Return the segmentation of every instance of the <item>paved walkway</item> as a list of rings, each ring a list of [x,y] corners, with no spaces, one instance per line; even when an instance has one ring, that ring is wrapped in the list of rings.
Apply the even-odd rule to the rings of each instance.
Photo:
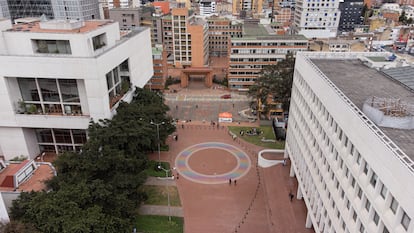
[[[170,207],[166,206],[154,205],[142,205],[139,209],[139,211],[138,211],[140,215],[152,215],[169,216],[184,217],[183,210],[183,208],[181,207],[172,206]]]
[[[145,183],[145,185],[149,185],[162,186],[176,186],[176,184],[175,180],[165,179],[160,179],[156,177],[148,177]]]
[[[220,233],[241,232],[250,233],[254,232],[263,233],[313,233],[312,229],[305,229],[306,209],[303,201],[294,199],[291,203],[288,195],[290,191],[295,192],[297,185],[295,179],[289,177],[289,162],[287,166],[277,165],[267,168],[261,168],[257,166],[257,154],[262,148],[245,142],[237,138],[233,140],[222,123],[219,129],[200,122],[183,123],[184,128],[178,127],[176,132],[179,136],[179,140],[175,141],[169,138],[168,142],[170,151],[161,153],[161,160],[169,162],[174,167],[176,156],[187,148],[197,144],[209,142],[220,142],[234,146],[245,152],[250,158],[252,164],[246,175],[237,180],[237,185],[231,184],[203,184],[191,181],[180,175],[180,179],[176,181],[183,209],[183,214],[185,221],[185,233],[207,233],[216,232]],[[220,151],[210,151],[215,155],[210,157],[208,153],[204,153],[206,166],[211,163],[210,158],[217,160],[214,164],[226,163],[224,159],[232,157],[223,154],[223,159],[217,159]],[[159,154],[155,153],[149,157],[156,160]],[[211,169],[208,174],[215,173],[214,167],[205,167]],[[198,161],[203,163],[202,158]]]

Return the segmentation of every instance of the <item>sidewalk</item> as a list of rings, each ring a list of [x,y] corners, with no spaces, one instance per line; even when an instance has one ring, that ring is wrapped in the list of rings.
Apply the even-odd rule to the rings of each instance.
[[[165,179],[160,179],[156,177],[148,177],[144,185],[148,185],[163,186],[176,186],[176,184],[175,180]]]
[[[153,205],[142,205],[139,209],[139,214],[142,215],[152,215],[169,216],[184,217],[183,210],[183,208],[181,207],[177,207],[173,206],[169,207],[167,206]]]

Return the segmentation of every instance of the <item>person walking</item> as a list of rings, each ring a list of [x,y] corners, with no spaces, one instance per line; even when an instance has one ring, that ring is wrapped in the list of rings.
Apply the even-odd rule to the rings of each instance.
[[[236,187],[237,183],[237,180],[234,180],[234,184]]]
[[[294,196],[295,195],[291,192],[289,192],[290,203],[291,201],[292,203]]]
[[[233,184],[232,183],[232,180],[230,178],[229,180],[229,185]]]

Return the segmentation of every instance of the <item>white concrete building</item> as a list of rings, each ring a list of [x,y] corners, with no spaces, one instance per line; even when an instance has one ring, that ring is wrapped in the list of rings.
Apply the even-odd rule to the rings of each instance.
[[[326,1],[312,0],[297,0],[296,3],[294,18],[294,23],[293,23],[295,31],[299,34],[303,34],[306,38],[327,38],[336,37],[341,13],[339,9],[339,0]]]
[[[103,20],[91,21],[53,21],[19,24],[12,26],[8,20],[2,20],[0,26],[0,154],[9,159],[16,156],[23,155],[33,158],[41,152],[53,152],[57,153],[67,150],[79,150],[81,145],[86,141],[87,135],[86,130],[91,119],[111,118],[116,112],[119,100],[131,101],[135,85],[142,88],[151,77],[153,73],[151,52],[150,33],[149,29],[140,28],[121,37],[118,23]]]
[[[201,17],[202,16],[210,16],[216,13],[216,2],[211,0],[201,0],[199,3],[199,7]]]
[[[291,176],[296,176],[298,181],[297,199],[303,198],[308,210],[306,227],[314,227],[315,232],[384,233],[414,233],[414,156],[413,85],[404,81],[404,75],[414,77],[414,67],[400,67],[379,71],[383,64],[388,62],[385,53],[319,53],[299,52],[296,58],[285,153],[291,160]]]

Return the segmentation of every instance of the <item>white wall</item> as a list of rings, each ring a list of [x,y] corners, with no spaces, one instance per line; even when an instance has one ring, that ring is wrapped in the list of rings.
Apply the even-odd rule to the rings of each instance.
[[[94,56],[114,46],[120,38],[119,25],[117,22],[113,22],[85,33],[74,33],[70,31],[57,33],[34,32],[8,31],[3,32],[8,50],[8,54],[13,55],[30,55],[54,57],[59,57],[63,56],[72,57],[87,57]],[[69,40],[72,54],[37,54],[32,43],[32,39],[55,40]],[[107,41],[106,46],[101,49],[94,51],[92,44],[92,38],[105,32]],[[104,20],[99,22],[105,22]]]
[[[122,38],[110,49],[103,51],[97,56],[83,57],[61,56],[26,56],[0,55],[0,139],[0,144],[4,155],[8,158],[20,155],[33,155],[39,152],[35,142],[36,136],[28,131],[23,132],[21,127],[30,128],[54,128],[77,129],[87,129],[91,117],[95,120],[113,117],[114,109],[110,110],[107,83],[105,75],[124,61],[129,58],[130,80],[133,86],[143,87],[152,76],[153,72],[150,32],[149,28],[129,38]],[[22,77],[64,79],[77,79],[82,109],[84,116],[61,116],[29,114],[16,114],[17,102],[21,98],[16,79],[7,77]],[[108,40],[115,42],[119,34],[119,29],[116,33],[108,33]],[[13,51],[22,52],[12,38],[7,38],[12,41]],[[118,24],[110,24],[111,29],[118,28]],[[48,35],[43,35],[45,39]],[[18,42],[23,42],[18,38]],[[124,99],[129,101],[131,98]]]
[[[414,216],[414,187],[410,185],[414,182],[414,177],[405,165],[403,165],[397,157],[381,140],[350,106],[338,94],[312,67],[306,60],[302,53],[298,53],[295,66],[295,73],[301,74],[303,78],[329,113],[338,124],[355,148],[361,154],[363,159],[368,163],[370,168],[378,175],[379,181],[385,185],[389,191],[403,208],[409,216]],[[378,197],[378,185],[375,191],[369,183],[369,177],[361,174],[361,166],[354,162],[348,151],[344,148],[343,143],[336,140],[337,135],[330,128],[323,124],[321,124],[323,131],[327,132],[328,137],[338,150],[339,156],[343,158],[346,166],[349,167],[350,174],[355,177],[359,185],[375,210],[376,210],[380,217],[387,225],[390,232],[398,232],[402,228],[397,216],[393,214],[389,208],[389,204],[383,199]],[[342,176],[336,176],[341,184],[345,184],[346,192],[352,193],[350,200],[358,215],[368,232],[375,232],[376,226],[372,224],[372,216],[364,214],[363,204],[359,199],[354,197],[356,191],[351,187],[349,187],[349,181]],[[340,210],[338,203],[341,203],[339,194],[331,183],[327,187]],[[353,224],[352,215],[341,216],[349,227]],[[301,176],[300,170],[305,171],[304,165],[299,167],[295,167],[296,175]],[[291,127],[287,134],[292,134],[297,130],[296,127]],[[298,178],[301,188],[307,185],[301,182],[305,177]],[[339,222],[333,220],[332,223],[339,230]],[[311,110],[318,116],[318,110],[311,106]],[[316,169],[310,164],[305,165],[311,170]],[[296,154],[297,157],[291,157],[295,160],[304,155]],[[322,189],[317,191],[321,193],[325,193]],[[336,167],[331,165],[331,167],[334,171]],[[328,162],[333,158],[327,157]],[[320,181],[314,180],[315,185]],[[329,216],[334,216],[334,213],[330,213]],[[310,205],[306,202],[308,210]],[[323,117],[318,119],[323,122]],[[310,100],[307,100],[309,106]],[[313,218],[313,224],[316,224]],[[358,230],[350,227],[352,233],[352,229]]]

